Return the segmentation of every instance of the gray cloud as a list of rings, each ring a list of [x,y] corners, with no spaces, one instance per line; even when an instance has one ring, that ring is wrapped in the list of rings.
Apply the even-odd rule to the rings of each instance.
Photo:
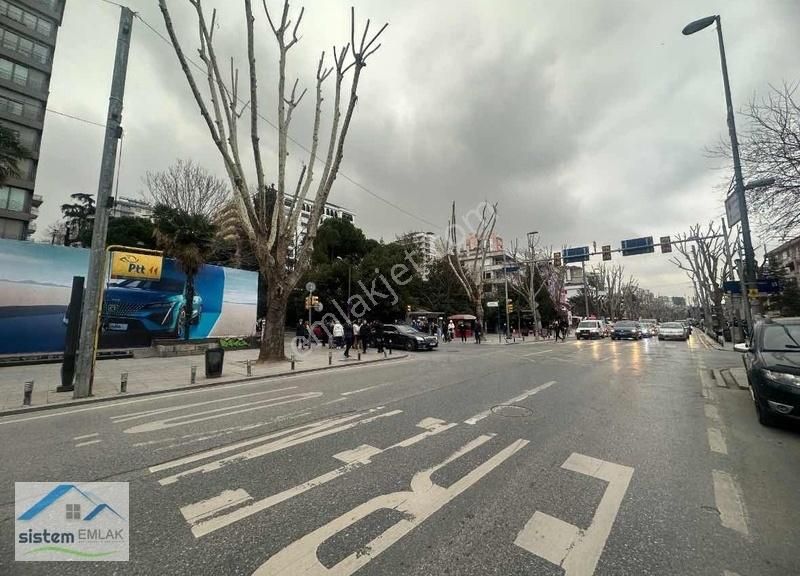
[[[795,1],[735,2],[681,0],[658,4],[629,0],[609,2],[482,1],[394,2],[386,0],[356,3],[358,17],[391,22],[380,49],[366,69],[342,171],[369,189],[443,229],[451,201],[464,211],[484,199],[500,203],[499,233],[509,240],[536,229],[548,245],[615,244],[629,236],[675,234],[693,223],[719,217],[724,210],[714,188],[724,176],[703,149],[725,134],[725,113],[715,35],[711,29],[686,39],[679,31],[692,19],[722,10],[734,97],[739,105],[769,84],[800,78],[798,26],[800,9]],[[191,157],[222,174],[222,166],[169,46],[136,21],[124,113],[125,136],[120,194],[138,195],[144,171],[163,169],[178,157]],[[98,121],[105,118],[118,11],[96,0],[68,2],[55,62],[49,107]],[[45,196],[39,224],[41,230],[58,217],[58,207],[72,192],[96,190],[103,129],[49,114],[41,154],[37,191]],[[302,40],[291,53],[291,70],[310,88],[319,52],[349,38],[349,4],[339,0],[307,5]],[[393,209],[340,176],[330,199],[355,209],[367,235],[389,239],[406,229],[433,227]],[[664,294],[685,294],[686,277],[660,255],[624,259],[628,270],[639,276],[642,285]],[[274,119],[275,48],[264,18],[258,14],[261,112]],[[220,55],[241,57],[244,50],[243,17],[240,4],[218,0],[220,15],[217,33]],[[195,46],[196,28],[186,3],[173,2],[176,23],[190,53]],[[309,145],[312,102],[309,96],[295,117],[293,137]],[[152,1],[130,2],[151,25],[164,32],[160,13]],[[275,131],[262,122],[261,133],[270,172],[274,173]],[[307,154],[293,146],[290,157],[293,171]]]

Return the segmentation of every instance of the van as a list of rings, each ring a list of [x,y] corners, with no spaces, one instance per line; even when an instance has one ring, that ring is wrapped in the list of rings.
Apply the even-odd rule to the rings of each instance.
[[[598,320],[582,320],[576,329],[576,339],[586,339],[603,338],[605,334],[605,330],[602,321]]]

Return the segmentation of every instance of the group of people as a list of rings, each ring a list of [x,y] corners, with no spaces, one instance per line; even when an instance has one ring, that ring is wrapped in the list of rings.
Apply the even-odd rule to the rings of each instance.
[[[565,317],[555,319],[548,325],[543,326],[542,331],[542,338],[547,339],[553,336],[556,342],[560,339],[564,342],[569,332],[569,323]]]
[[[295,332],[295,346],[299,349],[311,348],[313,342],[319,343],[330,348],[344,349],[344,357],[349,359],[351,348],[360,349],[365,355],[372,340],[379,353],[383,353],[384,343],[384,333],[383,324],[376,319],[370,322],[364,319],[351,321],[346,319],[343,323],[338,320],[328,319],[323,324],[315,323],[312,330],[307,321],[299,320]]]

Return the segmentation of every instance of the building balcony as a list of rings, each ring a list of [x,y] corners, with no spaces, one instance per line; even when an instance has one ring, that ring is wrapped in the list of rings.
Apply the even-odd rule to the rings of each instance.
[[[37,208],[43,203],[43,199],[42,195],[38,194],[33,194],[31,198],[31,206]]]

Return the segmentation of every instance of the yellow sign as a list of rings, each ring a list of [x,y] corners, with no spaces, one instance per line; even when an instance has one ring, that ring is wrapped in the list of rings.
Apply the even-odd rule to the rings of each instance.
[[[111,253],[112,260],[111,275],[112,278],[147,279],[150,280],[160,280],[161,274],[163,257],[160,255],[144,254],[140,254],[129,252],[119,252],[115,251]]]
[[[759,296],[759,292],[757,288],[749,288],[748,291],[748,296],[751,298],[756,298]]]

